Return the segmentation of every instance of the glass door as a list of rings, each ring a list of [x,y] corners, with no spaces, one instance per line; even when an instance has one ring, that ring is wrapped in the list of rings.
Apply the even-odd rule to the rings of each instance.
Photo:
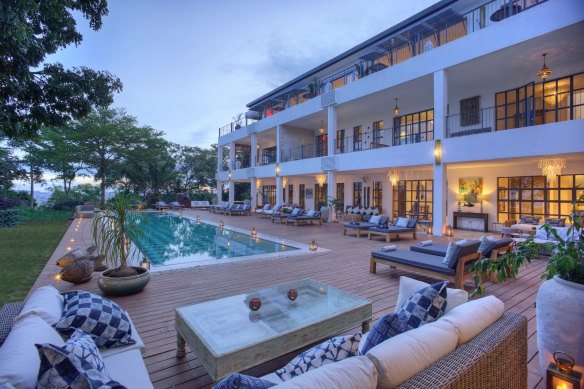
[[[535,124],[535,110],[534,87],[534,82],[531,82],[522,87],[518,88],[517,95],[517,111],[518,109],[516,128],[531,126]]]

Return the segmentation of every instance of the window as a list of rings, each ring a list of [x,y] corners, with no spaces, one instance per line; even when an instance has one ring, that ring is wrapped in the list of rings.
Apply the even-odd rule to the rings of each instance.
[[[355,151],[362,150],[362,126],[355,126],[353,129],[353,144],[354,142],[353,150]]]
[[[375,181],[377,182],[373,182],[373,183],[372,192],[373,190],[372,206],[382,207],[382,183],[379,181]]]
[[[342,75],[338,78],[333,80],[332,83],[332,89],[336,89],[345,85],[345,77],[346,76]]]
[[[341,130],[337,130],[336,147],[338,153],[344,153],[345,151],[345,131],[346,130],[342,129]]]
[[[267,165],[272,164],[276,162],[276,152],[277,147],[276,146],[268,148],[262,149],[262,165]]]
[[[428,110],[412,114],[405,115],[394,118],[394,145],[398,145],[423,142],[433,140],[433,109]]]
[[[262,187],[263,191],[263,198],[264,204],[271,204],[273,207],[276,203],[276,185],[267,185]]]
[[[341,200],[342,204],[344,204],[344,183],[337,183],[337,187],[336,198]],[[341,206],[344,207],[344,206],[345,205]]]
[[[300,184],[299,187],[299,208],[305,208],[305,184]]]
[[[477,96],[469,98],[460,100],[460,126],[469,126],[473,125],[480,124],[480,96]]]
[[[383,139],[384,138],[383,121],[378,121],[373,123],[373,137],[371,147],[372,148],[384,147]]]
[[[432,221],[433,180],[400,180],[394,188],[393,197],[393,207],[394,217],[410,217],[417,218],[424,221]]]
[[[544,176],[498,177],[497,197],[498,222],[503,223],[508,220],[516,220],[523,216],[554,217],[566,218],[568,222],[568,217],[572,210],[572,202],[584,193],[584,189],[577,189],[577,185],[584,185],[584,175],[561,175],[554,184],[549,184]],[[580,210],[584,209],[580,204]]]
[[[354,182],[353,185],[353,206],[361,206],[362,204],[362,182]]]
[[[326,183],[321,186],[317,184],[315,184],[315,190],[314,188],[315,198],[315,210],[317,210],[321,208],[322,207],[326,207],[327,205],[327,194],[328,188]]]
[[[294,202],[293,191],[294,186],[291,183],[288,187],[288,203],[292,204]]]
[[[328,148],[328,143],[327,139],[328,137],[325,133],[324,135],[320,135],[316,137],[315,143],[316,151],[316,157],[318,157],[327,156]]]

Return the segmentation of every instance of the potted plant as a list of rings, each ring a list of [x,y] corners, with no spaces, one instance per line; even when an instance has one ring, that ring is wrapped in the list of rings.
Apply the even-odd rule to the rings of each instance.
[[[131,250],[131,240],[137,241],[143,237],[143,230],[140,224],[140,211],[131,208],[130,198],[120,193],[110,201],[105,210],[96,216],[93,223],[93,237],[97,251],[109,268],[101,274],[98,280],[98,286],[105,294],[114,295],[126,295],[136,293],[142,290],[150,280],[150,273],[148,269],[138,266],[129,266],[132,260],[139,257],[139,249]]]
[[[335,213],[336,219],[335,221],[338,222],[343,211],[344,201],[341,199],[332,197],[328,197],[327,202],[328,202],[328,206],[332,208]]]
[[[577,362],[576,370],[583,371],[584,357],[584,295],[584,234],[583,230],[584,212],[577,212],[577,204],[584,202],[584,195],[573,204],[573,210],[569,217],[572,226],[567,229],[567,234],[559,233],[557,229],[545,224],[540,228],[545,230],[548,237],[556,241],[552,243],[536,243],[533,238],[517,244],[516,250],[497,259],[486,258],[475,264],[471,270],[475,271],[476,294],[484,293],[482,279],[490,272],[495,273],[499,280],[503,281],[510,277],[515,278],[521,266],[529,262],[544,249],[551,253],[545,272],[541,277],[547,280],[540,286],[536,300],[537,337],[541,368],[544,373],[557,350],[571,355]]]

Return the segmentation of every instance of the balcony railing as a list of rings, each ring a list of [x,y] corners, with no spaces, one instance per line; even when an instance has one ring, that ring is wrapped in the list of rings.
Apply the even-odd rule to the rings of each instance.
[[[495,107],[491,107],[462,113],[448,115],[446,121],[446,136],[449,138],[476,134],[495,131]]]
[[[247,168],[251,167],[251,157],[247,158],[245,158],[238,160],[232,161],[231,165],[231,169],[234,170]]]
[[[388,147],[392,146],[393,130],[392,128],[384,128],[386,129],[381,129],[370,132],[365,132],[359,135],[340,138],[336,140],[335,150],[335,154],[340,154],[358,151],[375,149]]]
[[[247,117],[241,119],[240,120],[234,121],[224,126],[219,128],[219,137],[220,137],[229,133],[237,130],[248,125],[258,121],[258,119]]]
[[[327,155],[327,147],[326,143],[320,145],[314,144],[308,144],[286,148],[281,151],[281,161],[286,162],[305,159],[319,157]]]

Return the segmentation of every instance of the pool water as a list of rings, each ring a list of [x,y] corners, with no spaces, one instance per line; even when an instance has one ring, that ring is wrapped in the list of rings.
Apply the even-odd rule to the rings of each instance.
[[[148,212],[141,216],[140,223],[143,227],[144,235],[140,241],[136,242],[138,246],[151,262],[153,266],[162,266],[193,263],[201,263],[237,257],[275,253],[298,250],[298,248],[263,239],[254,238],[249,235],[216,227],[212,225],[197,222],[188,218],[180,218],[176,215]]]

